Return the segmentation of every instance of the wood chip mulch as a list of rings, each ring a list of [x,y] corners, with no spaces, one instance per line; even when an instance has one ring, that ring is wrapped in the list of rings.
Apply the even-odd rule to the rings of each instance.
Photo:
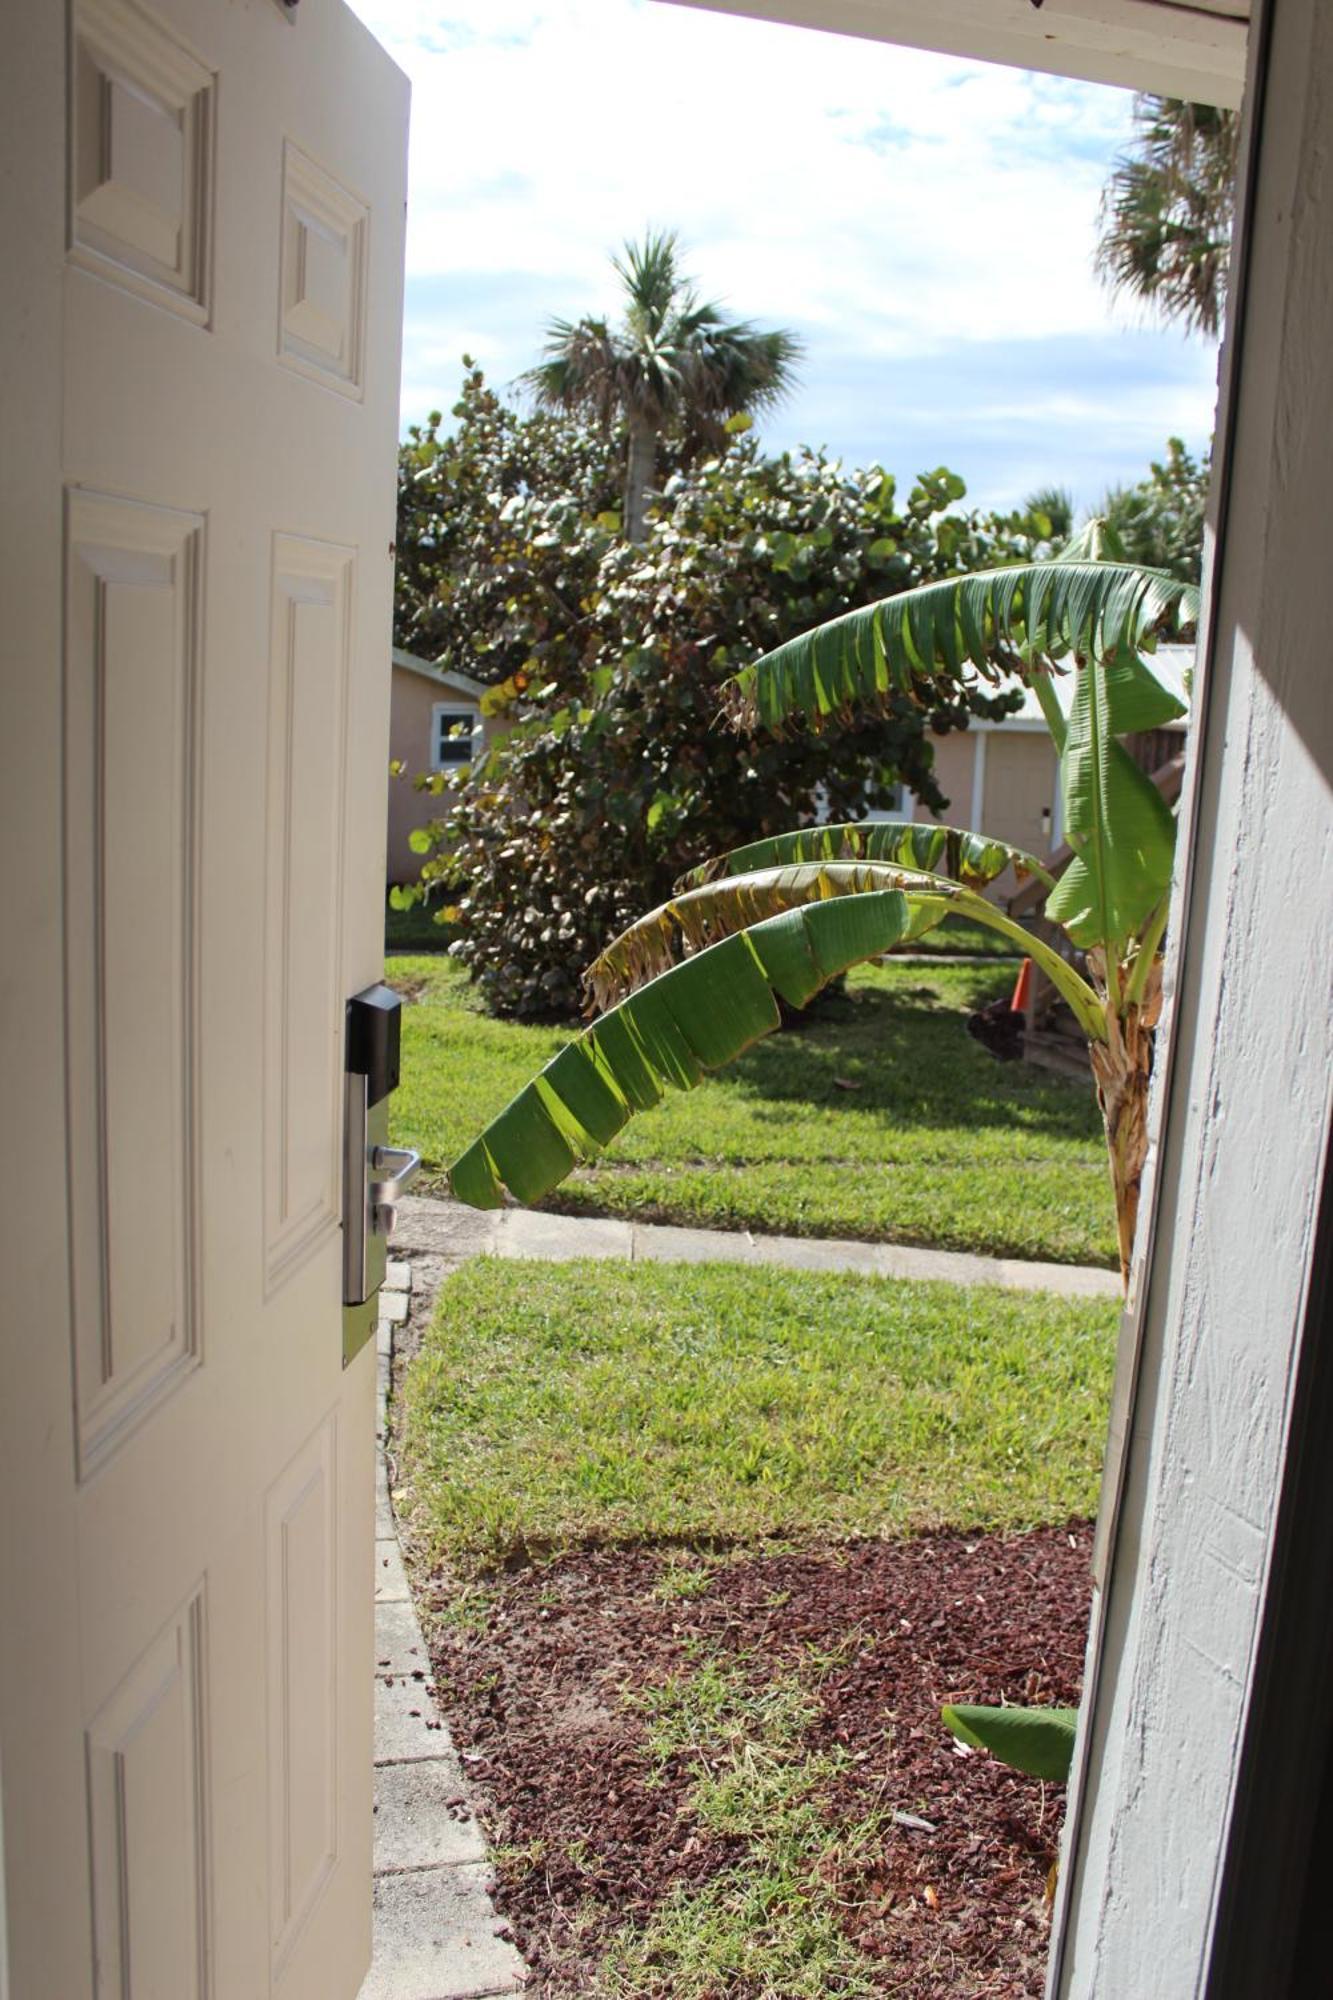
[[[718,1561],[701,1596],[657,1596],[654,1588],[680,1552],[642,1547],[573,1553],[500,1577],[474,1626],[439,1625],[431,1646],[438,1693],[497,1849],[498,1900],[534,1973],[532,1992],[551,1997],[595,1991],[597,1966],[610,1936],[628,1919],[642,1924],[674,1884],[699,1883],[742,1857],[745,1843],[708,1834],[682,1806],[693,1776],[687,1759],[674,1759],[653,1785],[642,1720],[622,1697],[688,1668],[701,1643],[761,1674],[808,1670],[813,1650],[824,1656],[811,1750],[844,1746],[852,1757],[821,1798],[832,1825],[888,1810],[901,1814],[856,1879],[837,1885],[847,1938],[898,2000],[1010,2000],[1042,1993],[1048,1926],[1045,1889],[1058,1844],[1064,1794],[956,1747],[938,1719],[945,1700],[1072,1704],[1078,1699],[1089,1610],[1090,1526],[1075,1522],[1020,1535],[933,1533],[910,1539],[733,1551]],[[452,1593],[438,1580],[422,1605],[444,1607]],[[750,2000],[739,1985],[716,2000]]]

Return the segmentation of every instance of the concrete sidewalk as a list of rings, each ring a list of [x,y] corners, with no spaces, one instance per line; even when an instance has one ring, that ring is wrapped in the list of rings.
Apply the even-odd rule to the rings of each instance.
[[[1098,1268],[1024,1261],[850,1240],[762,1235],[540,1213],[516,1207],[478,1212],[448,1198],[406,1197],[400,1205],[395,1243],[406,1251],[429,1251],[455,1258],[484,1254],[525,1259],[623,1258],[629,1261],[726,1262],[828,1272],[849,1272],[901,1279],[942,1281],[963,1285],[993,1284],[1007,1289],[1050,1292],[1066,1296],[1120,1297],[1119,1274]]]
[[[490,1900],[491,1877],[465,1774],[435,1703],[429,1653],[416,1615],[400,1553],[387,1475],[388,1411],[394,1327],[406,1321],[412,1281],[411,1265],[400,1259],[390,1263],[378,1332],[378,1404],[376,1470],[374,1943],[372,1964],[358,2000],[494,2000],[523,1991],[529,1973]]]

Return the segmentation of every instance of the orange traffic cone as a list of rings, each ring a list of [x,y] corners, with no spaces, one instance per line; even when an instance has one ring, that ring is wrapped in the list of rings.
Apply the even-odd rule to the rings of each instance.
[[[1012,1011],[1026,1015],[1031,1005],[1032,963],[1031,958],[1024,958],[1017,978],[1011,1002]]]

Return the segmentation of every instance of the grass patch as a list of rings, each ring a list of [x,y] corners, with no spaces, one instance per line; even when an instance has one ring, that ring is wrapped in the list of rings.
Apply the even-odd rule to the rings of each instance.
[[[515,1557],[589,1544],[654,1540],[725,1543],[804,1533],[889,1533],[936,1525],[1022,1527],[1090,1510],[1095,1502],[1117,1311],[1113,1302],[750,1267],[527,1263],[475,1259],[443,1285],[435,1322],[406,1383],[404,1418],[408,1476],[418,1522],[438,1557],[473,1573]]]
[[[625,1925],[613,1940],[603,1970],[603,1985],[611,1994],[668,2000],[708,2000],[721,1993],[781,1994],[799,2000],[874,1993],[873,1969],[850,1944],[839,1915],[848,1880],[882,1841],[883,1829],[872,1815],[845,1829],[830,1824],[819,1795],[847,1762],[849,1751],[813,1752],[802,1746],[819,1704],[804,1675],[788,1671],[756,1681],[746,1662],[700,1647],[691,1669],[626,1697],[646,1721],[649,1753],[659,1762],[684,1757],[693,1779],[681,1806],[706,1831],[746,1843],[741,1860],[700,1884],[677,1885],[643,1927]]]
[[[397,910],[386,902],[385,927],[385,950],[390,953],[444,953],[457,933],[456,925],[435,922],[438,900],[434,903],[416,904],[406,910]]]
[[[779,1233],[852,1236],[1065,1262],[1116,1264],[1114,1218],[1102,1134],[1091,1089],[1017,1064],[998,1065],[965,1033],[965,1014],[1012,983],[1009,967],[940,963],[868,966],[850,974],[845,998],[833,999],[803,1027],[771,1036],[691,1094],[672,1093],[653,1111],[633,1119],[601,1161],[569,1178],[550,1205],[574,1211]],[[437,1186],[447,1165],[569,1037],[569,1031],[497,1021],[482,1014],[462,968],[446,958],[395,959],[388,972],[417,998],[404,1012],[403,1083],[393,1107],[395,1139],[419,1149]]]
[[[913,953],[931,956],[981,955],[990,958],[1014,960],[1018,957],[1013,942],[988,926],[957,916],[946,918],[943,923],[910,946]]]
[[[659,1683],[626,1695],[626,1705],[644,1717],[647,1749],[656,1766],[684,1753],[703,1761],[715,1778],[722,1758],[728,1778],[734,1778],[736,1757],[758,1737],[769,1751],[791,1752],[816,1717],[817,1703],[796,1677],[778,1676],[754,1686],[740,1673],[736,1660],[725,1660],[713,1650],[696,1648],[696,1665]],[[735,1831],[726,1821],[733,1809],[723,1802],[734,1797],[735,1785],[729,1783],[723,1792],[709,1791],[709,1824],[719,1831]]]

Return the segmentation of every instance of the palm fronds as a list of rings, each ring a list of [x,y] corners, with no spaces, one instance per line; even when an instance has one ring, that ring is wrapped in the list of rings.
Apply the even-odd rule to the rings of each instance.
[[[1104,281],[1149,303],[1163,315],[1214,337],[1220,329],[1228,278],[1239,121],[1235,111],[1144,94],[1135,98],[1135,140],[1116,164],[1102,200],[1096,267]]]

